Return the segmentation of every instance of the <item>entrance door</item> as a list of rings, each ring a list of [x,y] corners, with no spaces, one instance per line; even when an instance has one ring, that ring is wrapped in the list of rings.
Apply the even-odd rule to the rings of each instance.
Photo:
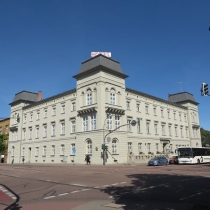
[[[28,153],[28,158],[30,164],[31,158],[31,148],[29,148]]]

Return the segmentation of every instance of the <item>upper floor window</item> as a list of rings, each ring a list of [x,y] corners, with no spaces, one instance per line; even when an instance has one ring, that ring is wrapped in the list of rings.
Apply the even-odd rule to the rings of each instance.
[[[71,128],[72,133],[75,133],[76,131],[76,121],[74,120],[71,122],[72,126],[72,130]]]
[[[120,116],[115,116],[115,128],[118,128],[120,125]]]
[[[188,137],[188,128],[186,126],[186,137]]]
[[[127,110],[130,110],[130,101],[128,101],[127,100],[126,105]]]
[[[47,137],[47,125],[44,125],[44,128],[43,137]]]
[[[186,123],[187,122],[186,115],[184,115],[184,119]]]
[[[165,135],[165,125],[161,125],[162,131],[162,135]]]
[[[168,119],[170,119],[170,111],[168,110],[167,114],[168,112]]]
[[[40,114],[41,113],[37,112],[37,120],[41,119],[40,118]]]
[[[176,120],[176,113],[174,111],[173,115],[174,113],[174,120]]]
[[[39,138],[39,127],[37,127],[36,130],[36,138]]]
[[[108,115],[107,118],[107,128],[108,130],[112,130],[112,115]]]
[[[65,112],[65,105],[62,105],[61,109],[61,113],[64,114]]]
[[[154,112],[154,115],[156,115],[156,107],[153,108]]]
[[[141,121],[140,123],[141,119],[139,118],[137,118],[137,132],[140,133],[141,131]]]
[[[158,134],[158,124],[156,122],[154,125],[155,134]]]
[[[53,107],[52,114],[54,117],[56,114],[56,107]]]
[[[87,96],[87,105],[91,105],[92,103],[92,92],[89,90],[88,89]]]
[[[30,117],[30,121],[33,121],[33,114],[31,112]]]
[[[171,136],[172,135],[171,130],[171,125],[168,126],[169,132],[169,136]]]
[[[180,127],[180,132],[182,138],[183,136],[183,129],[184,128]]]
[[[64,135],[65,133],[65,122],[61,122],[61,134]]]
[[[181,112],[179,115],[179,119],[181,122]]]
[[[27,119],[27,115],[25,113],[24,118],[24,123],[26,123]]]
[[[47,109],[45,109],[44,112],[44,118],[47,118]]]
[[[76,109],[76,103],[74,101],[72,104],[72,111],[75,111]]]
[[[52,136],[55,136],[56,132],[56,131],[55,128],[56,130],[56,125],[54,124],[52,124]]]
[[[26,137],[26,129],[23,129],[23,138],[25,141]]]
[[[83,131],[88,131],[88,116],[84,116],[83,119]]]
[[[148,114],[148,105],[146,105],[145,108],[145,113]]]
[[[136,104],[137,113],[138,112],[140,111],[140,104]]]
[[[163,109],[161,109],[161,117],[165,117],[163,115]]]
[[[130,132],[131,130],[131,119],[127,119],[127,131]]]
[[[29,131],[29,139],[32,139],[32,128],[30,128]]]
[[[92,115],[91,118],[91,130],[96,130],[96,115]]]
[[[110,103],[114,105],[116,104],[116,94],[113,92],[111,92],[110,95]]]
[[[177,127],[176,125],[175,127],[175,136],[177,137],[178,136]]]
[[[149,134],[150,132],[150,122],[146,121],[146,133]]]

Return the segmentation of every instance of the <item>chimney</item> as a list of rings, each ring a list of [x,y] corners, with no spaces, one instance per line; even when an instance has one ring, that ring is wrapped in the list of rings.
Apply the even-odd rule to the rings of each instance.
[[[37,97],[38,101],[42,100],[42,91],[38,91]]]

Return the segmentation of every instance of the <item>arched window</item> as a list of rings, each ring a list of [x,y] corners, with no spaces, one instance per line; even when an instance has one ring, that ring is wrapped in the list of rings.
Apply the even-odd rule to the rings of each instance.
[[[92,91],[89,89],[87,92],[87,105],[91,105],[92,103]]]
[[[113,139],[112,142],[112,154],[117,154],[117,139]]]
[[[92,142],[89,138],[86,142],[86,153],[88,154],[92,154]]]
[[[113,89],[111,89],[110,94],[110,103],[114,105],[116,104],[116,97],[115,90]]]

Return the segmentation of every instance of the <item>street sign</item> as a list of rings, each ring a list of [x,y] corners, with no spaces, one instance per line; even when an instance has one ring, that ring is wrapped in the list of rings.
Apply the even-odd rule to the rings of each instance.
[[[134,126],[136,125],[136,121],[134,120],[132,120],[131,125]]]

